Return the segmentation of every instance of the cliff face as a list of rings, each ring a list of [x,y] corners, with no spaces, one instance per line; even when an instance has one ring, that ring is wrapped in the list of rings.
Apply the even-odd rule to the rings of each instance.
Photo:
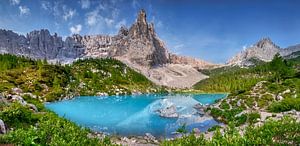
[[[124,55],[132,62],[141,65],[152,66],[156,66],[165,64],[169,62],[169,57],[167,49],[163,43],[157,36],[154,29],[154,25],[152,23],[148,25],[146,18],[146,14],[144,10],[140,11],[140,12],[136,21],[130,28],[128,34],[128,50],[126,54]]]
[[[25,36],[17,34],[9,30],[0,30],[0,53],[8,53],[17,55],[21,55],[36,59],[59,60],[63,61],[65,59],[74,59],[80,57],[83,53],[83,46],[76,44],[73,39],[68,38],[64,42],[61,37],[57,36],[57,34],[51,35],[48,30],[42,29],[43,30],[36,31],[36,30],[29,33]]]

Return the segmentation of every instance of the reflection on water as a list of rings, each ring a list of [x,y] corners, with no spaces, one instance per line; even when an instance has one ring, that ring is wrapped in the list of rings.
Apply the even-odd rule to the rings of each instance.
[[[78,124],[89,128],[96,131],[106,132],[112,134],[117,134],[126,136],[131,135],[143,135],[146,133],[150,133],[155,136],[168,137],[172,137],[172,132],[176,131],[177,128],[184,123],[187,124],[187,129],[190,130],[197,127],[201,131],[205,131],[212,126],[218,124],[215,120],[206,117],[202,117],[193,106],[199,103],[204,104],[212,104],[216,100],[227,96],[223,94],[198,94],[188,95],[184,94],[168,95],[163,95],[151,94],[149,95],[116,96],[97,97],[95,96],[85,96],[77,97],[71,100],[67,100],[46,104],[46,107],[52,110],[58,114]],[[158,110],[166,108],[174,105],[179,118],[166,118],[159,115]]]

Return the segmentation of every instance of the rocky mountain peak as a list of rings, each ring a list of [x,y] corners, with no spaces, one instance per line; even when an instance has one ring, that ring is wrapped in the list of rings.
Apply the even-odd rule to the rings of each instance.
[[[153,25],[151,31],[149,28],[151,24],[149,24],[147,23],[146,14],[145,10],[142,9],[138,14],[136,21],[131,27],[129,31],[129,36],[130,34],[131,38],[139,38],[144,37],[150,39],[151,39],[152,36],[151,35],[154,30],[153,29]]]
[[[141,10],[140,10],[139,14],[138,12],[137,23],[140,25],[147,25],[146,14],[145,10],[143,9]]]
[[[121,26],[121,27],[118,33],[119,36],[127,36],[128,35],[128,31],[129,31],[125,26]]]
[[[270,47],[271,46],[275,48],[279,48],[276,44],[275,46],[275,42],[274,44],[271,39],[268,37],[264,38],[263,38],[256,43],[255,46],[257,46],[259,48]]]
[[[248,66],[254,65],[253,60],[258,60],[267,62],[272,60],[275,55],[275,54],[279,53],[280,49],[276,44],[272,42],[270,38],[262,38],[262,39],[258,41],[258,42],[244,50],[239,53],[231,59],[228,62],[229,65]]]

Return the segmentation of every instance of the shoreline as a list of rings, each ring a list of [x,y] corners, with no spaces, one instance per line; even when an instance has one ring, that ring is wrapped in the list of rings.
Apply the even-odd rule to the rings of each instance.
[[[164,140],[177,138],[182,136],[177,136],[180,134],[175,132],[174,130],[174,135],[170,137],[166,136],[154,136],[150,133],[148,133],[146,132],[140,135],[126,135],[112,134],[108,134],[105,132],[99,130],[99,131],[92,130],[91,128],[85,127],[91,131],[90,134],[95,137],[95,136],[101,139],[102,139],[107,136],[117,141],[117,142],[121,142],[122,144],[126,143],[139,142],[143,143],[148,140],[147,144],[148,142],[153,143],[151,142],[158,143],[158,141],[162,141]],[[202,105],[199,101],[198,104],[194,105],[192,108],[196,111],[198,112],[202,112],[203,114],[201,117],[197,118],[197,120],[193,122],[188,124],[189,125],[197,124],[201,124],[207,121],[213,120],[217,122],[218,124],[216,125],[222,125],[224,124],[220,122],[207,113],[203,111],[203,108],[208,106],[206,105]],[[194,129],[198,129],[198,134],[202,134],[202,133],[206,135],[208,129],[212,127],[211,125],[209,128],[204,131],[201,131],[197,128],[192,128]],[[138,94],[141,95],[149,96],[154,95],[162,95],[160,94],[154,93],[151,93],[147,94]],[[165,95],[167,96],[172,95],[177,95],[180,93],[169,93]],[[133,96],[131,95],[111,95],[109,96],[106,97],[114,96]],[[65,99],[68,100],[72,100],[76,98],[76,96],[71,99]],[[200,107],[195,106],[199,104],[202,107]],[[149,139],[150,136],[152,140],[150,142]],[[227,96],[227,94],[225,97],[221,97],[224,98],[228,97]],[[104,97],[106,96],[98,96],[100,97]],[[90,96],[93,97],[98,97],[96,96]],[[180,118],[175,118],[178,120]],[[82,96],[85,97],[89,97],[87,96]],[[54,102],[58,102],[60,101],[56,101]],[[54,103],[52,102],[51,102],[49,103]],[[182,117],[181,118],[185,118],[183,117]]]

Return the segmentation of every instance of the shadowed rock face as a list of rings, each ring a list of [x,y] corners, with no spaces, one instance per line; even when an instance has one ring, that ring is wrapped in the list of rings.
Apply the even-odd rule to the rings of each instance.
[[[36,30],[29,33],[25,36],[17,34],[9,30],[5,30],[1,29],[0,32],[0,53],[7,53],[26,56],[37,59],[41,59],[54,60],[52,59],[62,60],[65,58],[70,58],[74,59],[81,56],[83,52],[83,48],[75,43],[73,39],[68,38],[64,42],[61,37],[57,36],[57,34],[51,35],[48,30],[44,29],[38,31]]]

